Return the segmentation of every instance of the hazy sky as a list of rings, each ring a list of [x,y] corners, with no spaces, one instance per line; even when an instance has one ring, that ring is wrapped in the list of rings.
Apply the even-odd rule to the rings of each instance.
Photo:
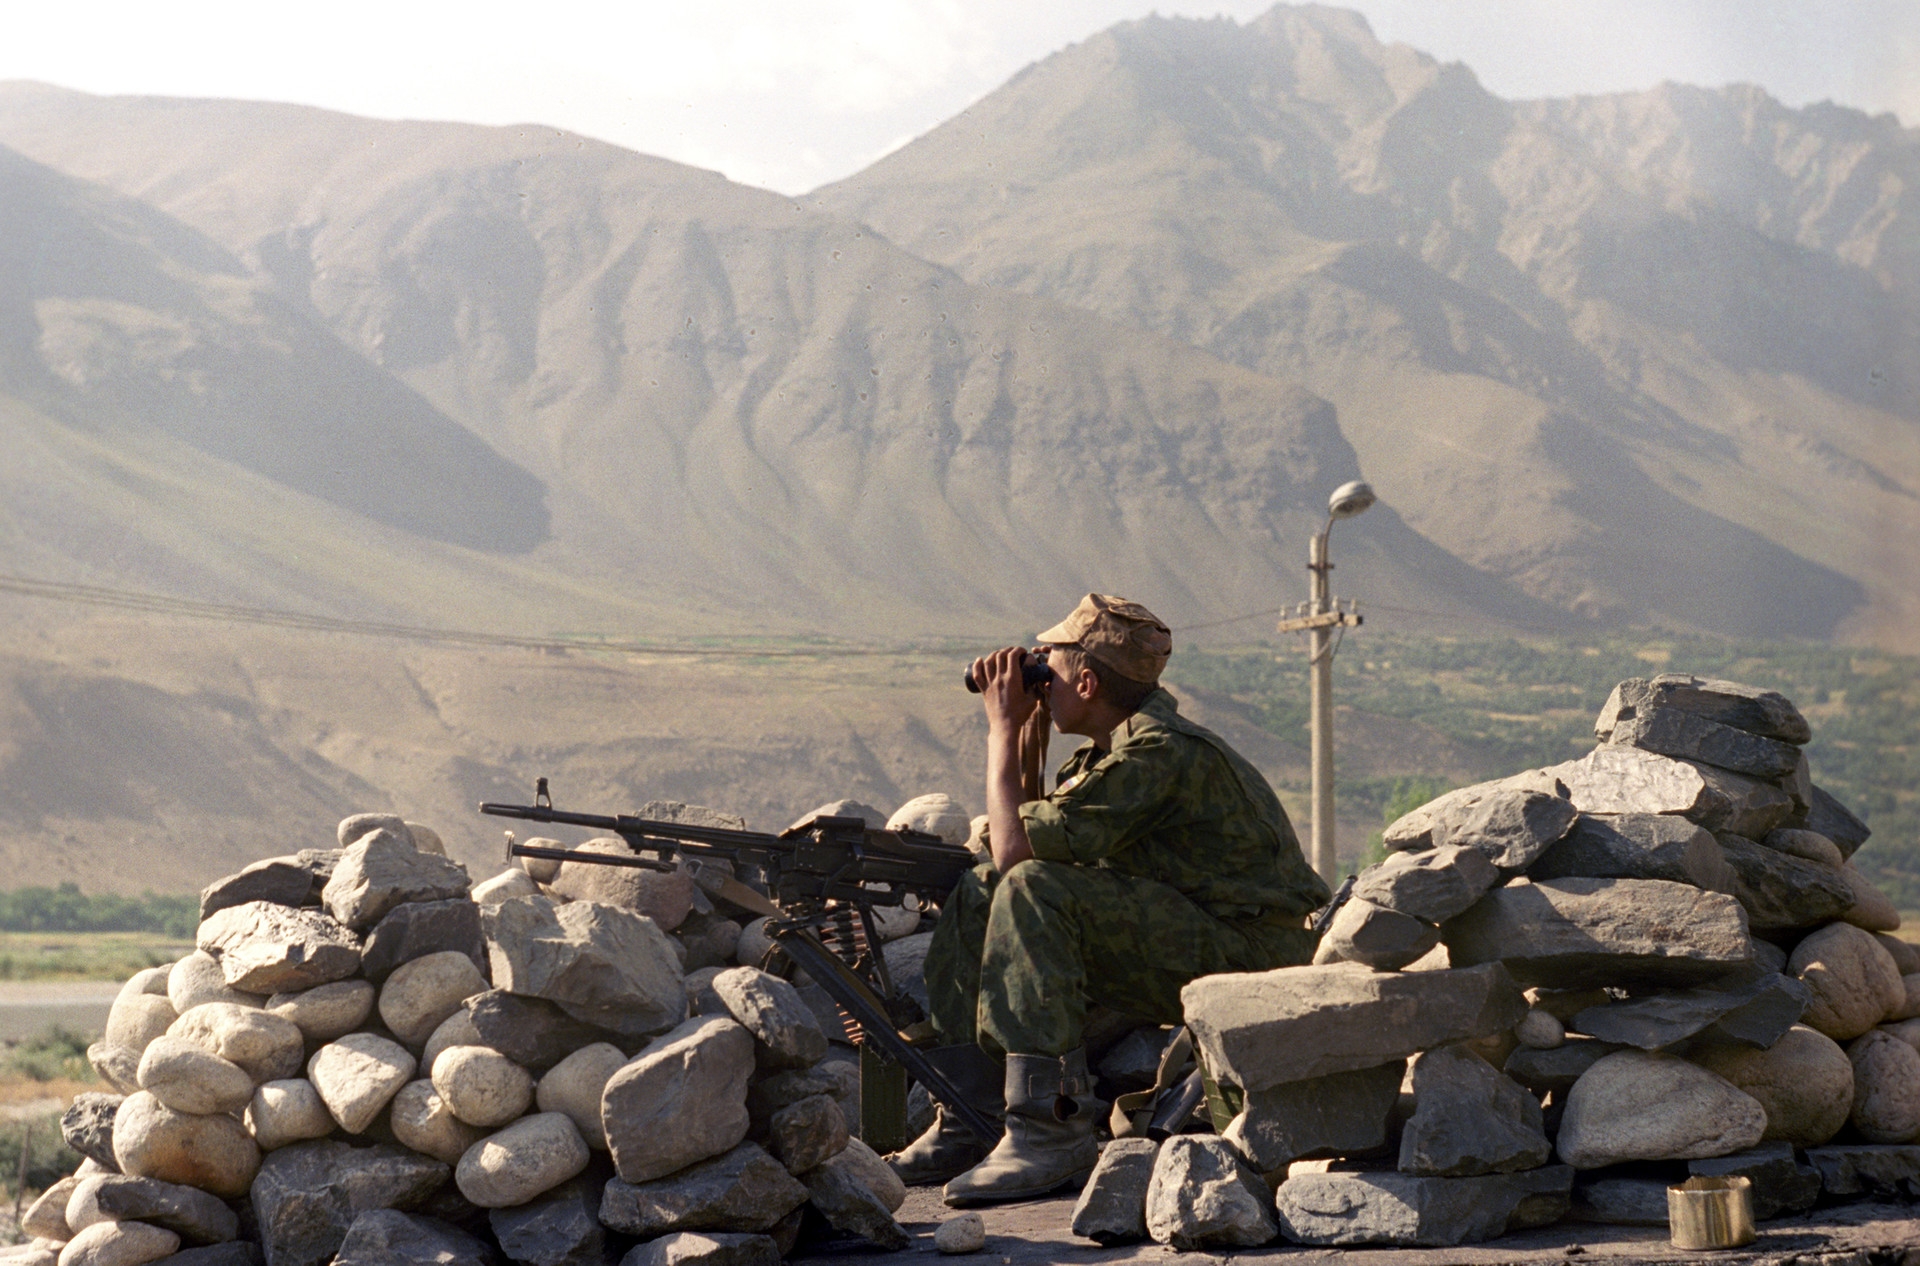
[[[376,116],[550,123],[654,154],[721,170],[733,179],[795,193],[847,174],[962,109],[1028,63],[1114,23],[1149,14],[1250,19],[1271,6],[1266,0],[638,0],[623,3],[487,0],[331,0],[321,5],[273,5],[254,0],[64,0],[8,8],[0,78],[31,78],[96,92],[238,97],[302,102]],[[1827,98],[1920,124],[1920,0],[1358,0],[1377,34],[1471,66],[1492,91],[1510,97],[1642,89],[1665,79],[1708,85],[1755,81],[1793,106]]]

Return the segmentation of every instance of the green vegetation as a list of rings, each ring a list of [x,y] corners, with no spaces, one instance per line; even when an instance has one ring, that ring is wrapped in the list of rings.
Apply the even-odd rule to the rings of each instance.
[[[120,981],[145,968],[172,962],[193,951],[192,939],[168,939],[148,933],[105,932],[45,933],[0,932],[0,980],[29,981],[62,980],[97,980]]]
[[[0,1075],[10,1075],[36,1082],[47,1082],[59,1080],[92,1081],[95,1076],[86,1055],[90,1039],[56,1024],[37,1035],[12,1044],[0,1058]]]
[[[191,938],[198,924],[199,902],[191,895],[159,895],[149,891],[137,898],[84,894],[70,881],[55,888],[29,887],[0,893],[0,931],[39,932],[140,932]]]
[[[1875,833],[1854,860],[1905,910],[1920,907],[1920,659],[1813,645],[1727,641],[1703,637],[1616,634],[1586,640],[1433,638],[1364,630],[1348,639],[1334,663],[1335,698],[1342,707],[1405,720],[1430,733],[1478,778],[1491,778],[1578,757],[1593,745],[1592,721],[1613,685],[1623,678],[1677,670],[1777,689],[1798,705],[1814,729],[1807,751],[1815,780],[1867,822]],[[1274,734],[1304,745],[1306,683],[1300,658],[1265,649],[1225,653],[1185,651],[1178,662],[1179,680],[1235,698]],[[1436,770],[1409,769],[1389,777],[1342,779],[1337,791],[1343,815],[1392,817],[1455,783]]]

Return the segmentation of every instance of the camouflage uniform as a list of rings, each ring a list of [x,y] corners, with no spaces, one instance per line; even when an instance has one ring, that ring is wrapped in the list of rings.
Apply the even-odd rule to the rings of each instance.
[[[1060,1055],[1079,1046],[1089,1002],[1161,1023],[1181,1023],[1180,988],[1196,976],[1230,970],[1260,970],[1309,960],[1314,946],[1303,917],[1329,899],[1327,887],[1308,867],[1284,811],[1263,776],[1219,737],[1180,716],[1173,696],[1157,689],[1115,733],[1110,753],[1087,743],[1062,765],[1053,795],[1019,807],[1034,855],[1001,875],[990,862],[965,876],[948,900],[932,937],[926,968],[933,1023],[948,1043],[976,1040],[1000,1053]]]

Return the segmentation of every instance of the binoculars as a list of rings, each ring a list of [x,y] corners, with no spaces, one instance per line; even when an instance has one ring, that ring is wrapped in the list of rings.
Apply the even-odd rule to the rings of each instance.
[[[1047,662],[1046,648],[1038,648],[1028,652],[1021,666],[1022,684],[1026,693],[1037,694],[1045,690],[1052,678],[1052,672]],[[965,670],[963,681],[966,689],[973,694],[981,693],[981,685],[974,678],[971,665]]]

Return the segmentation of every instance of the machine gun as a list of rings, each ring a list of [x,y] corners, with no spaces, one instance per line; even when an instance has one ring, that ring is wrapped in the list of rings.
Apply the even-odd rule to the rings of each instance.
[[[520,844],[508,833],[508,856],[672,872],[684,868],[703,891],[768,920],[766,933],[791,961],[820,985],[850,1020],[849,1035],[905,1069],[986,1144],[994,1144],[1001,1133],[899,1030],[911,1003],[895,991],[876,934],[873,910],[894,905],[912,910],[944,900],[975,861],[968,851],[922,831],[870,829],[860,817],[816,816],[775,834],[644,819],[632,816],[573,813],[553,808],[547,778],[541,777],[532,805],[481,803],[480,813],[538,823],[578,826],[618,835],[635,850],[632,854],[602,853]],[[757,867],[767,882],[764,894],[735,876],[735,867]]]

